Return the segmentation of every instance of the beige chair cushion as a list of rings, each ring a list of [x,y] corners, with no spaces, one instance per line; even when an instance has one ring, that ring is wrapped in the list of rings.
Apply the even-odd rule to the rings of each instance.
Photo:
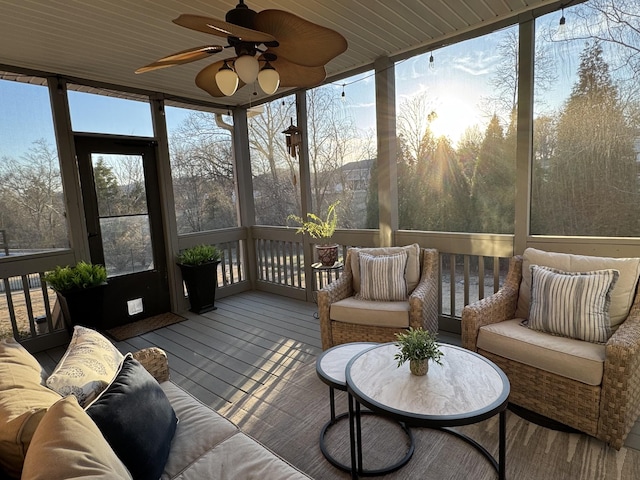
[[[626,319],[635,296],[636,286],[640,273],[640,258],[616,258],[585,256],[552,252],[547,252],[531,248],[527,248],[523,254],[522,279],[520,287],[516,316],[520,318],[528,318],[530,302],[531,282],[530,265],[539,265],[553,268],[567,272],[585,272],[597,270],[614,269],[619,271],[620,275],[611,295],[610,313],[612,332]]]
[[[390,255],[405,252],[407,253],[407,261],[405,273],[408,294],[410,295],[419,283],[420,279],[420,248],[418,243],[401,247],[358,248],[350,248],[351,255],[350,260],[353,279],[353,288],[356,293],[360,293],[360,279],[359,256],[359,252],[364,252],[374,256],[383,255]]]
[[[49,409],[37,428],[26,456],[22,477],[23,480],[76,479],[102,479],[115,480],[133,478],[109,445],[96,425],[79,405],[75,397],[71,395],[60,400]]]
[[[405,328],[409,327],[409,301],[385,302],[379,302],[355,299],[355,297],[349,297],[332,304],[330,308],[330,319],[346,323],[374,326],[382,327]]]
[[[480,327],[477,343],[478,348],[503,357],[543,370],[590,385],[600,385],[602,380],[605,356],[605,345],[592,343],[548,334],[529,329],[520,325],[521,319],[515,319]]]

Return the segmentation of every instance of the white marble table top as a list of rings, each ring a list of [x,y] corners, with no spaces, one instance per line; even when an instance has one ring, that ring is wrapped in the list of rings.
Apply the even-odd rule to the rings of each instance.
[[[369,342],[355,342],[338,345],[327,350],[317,359],[316,369],[319,376],[324,380],[336,387],[346,389],[346,379],[345,372],[347,363],[357,354],[378,344]]]
[[[390,413],[419,420],[462,419],[477,417],[505,407],[510,388],[506,375],[494,364],[481,356],[460,347],[443,344],[439,345],[443,353],[442,366],[430,361],[427,376],[413,376],[409,370],[409,361],[398,368],[394,356],[399,348],[392,343],[387,343],[363,352],[352,359],[348,364],[346,376],[349,389],[359,401],[370,407],[377,408]]]

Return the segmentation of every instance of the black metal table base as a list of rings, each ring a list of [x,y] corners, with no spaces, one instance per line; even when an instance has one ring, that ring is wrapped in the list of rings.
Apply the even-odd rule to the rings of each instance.
[[[335,467],[341,470],[348,472],[352,472],[352,465],[342,463],[333,457],[326,447],[325,437],[330,428],[335,425],[341,420],[349,418],[349,413],[345,412],[328,421],[321,430],[319,443],[321,451],[325,458]],[[398,422],[400,427],[403,429],[409,440],[410,446],[405,456],[397,463],[382,469],[375,469],[371,470],[365,469],[360,469],[359,476],[377,476],[392,472],[405,465],[410,459],[414,450],[414,439],[410,430],[405,424]],[[370,411],[362,411],[360,415],[375,415],[375,413]]]
[[[483,446],[473,439],[448,427],[443,427],[438,430],[440,430],[451,434],[471,445],[485,457],[492,465],[498,474],[499,480],[505,480],[506,476],[505,469],[505,458],[506,460],[505,450],[506,430],[505,426],[506,410],[499,413],[500,417],[500,428],[499,452],[499,456],[498,460]]]
[[[356,479],[362,476],[378,476],[393,472],[404,466],[411,458],[415,449],[415,444],[413,435],[408,427],[402,422],[398,422],[407,435],[410,442],[409,447],[404,457],[394,464],[380,469],[370,470],[363,468],[362,448],[361,419],[361,414],[375,414],[375,412],[361,412],[360,404],[353,398],[351,394],[348,393],[350,433],[350,440],[351,458],[352,464],[350,468],[352,479]]]
[[[360,476],[374,476],[389,473],[399,469],[407,463],[413,454],[414,448],[414,441],[413,436],[407,426],[403,422],[399,422],[405,429],[411,440],[411,445],[407,454],[401,461],[396,464],[381,470],[364,470],[362,467],[362,453],[361,430],[360,418],[362,414],[369,413],[375,413],[370,411],[360,412],[360,404],[349,394],[349,409],[352,464],[351,469],[352,479],[356,479]],[[439,427],[438,430],[452,434],[472,446],[484,456],[491,464],[497,472],[499,480],[506,480],[506,474],[505,468],[506,460],[506,409],[499,412],[499,447],[498,460],[496,460],[488,450],[476,441],[469,437],[448,427]],[[348,470],[344,466],[340,466],[344,470]]]

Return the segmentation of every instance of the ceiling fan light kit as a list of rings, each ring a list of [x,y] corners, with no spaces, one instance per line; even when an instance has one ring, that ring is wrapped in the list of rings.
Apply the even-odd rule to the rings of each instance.
[[[248,55],[242,55],[235,60],[234,65],[237,74],[240,79],[246,84],[251,84],[256,81],[258,75],[259,69],[259,65],[258,61],[254,56]]]
[[[225,60],[224,64],[216,74],[215,79],[217,85],[221,92],[226,96],[232,96],[236,91],[238,87],[239,81],[238,77],[234,71],[231,68]]]
[[[265,65],[258,74],[258,82],[261,88],[266,94],[270,95],[276,92],[279,87],[280,83],[280,77],[278,73],[271,64],[267,61]]]
[[[211,45],[183,51],[160,59],[135,71],[140,73],[199,60],[222,51],[226,48],[234,48],[236,56],[216,62],[202,69],[196,76],[196,85],[214,97],[233,96],[237,90],[257,81],[263,91],[268,95],[274,94],[281,87],[310,88],[321,84],[326,77],[324,65],[347,49],[347,42],[341,34],[285,11],[272,9],[256,12],[245,5],[243,0],[239,0],[238,6],[226,13],[225,21],[197,15],[183,14],[172,21],[178,25],[208,34],[227,38],[227,47]]]

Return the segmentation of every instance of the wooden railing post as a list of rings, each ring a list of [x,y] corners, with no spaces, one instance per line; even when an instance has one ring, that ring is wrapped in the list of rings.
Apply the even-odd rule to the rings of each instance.
[[[0,246],[4,249],[5,255],[5,256],[9,256],[9,247],[6,232],[6,230],[2,229],[4,230],[0,230],[0,240],[1,238]]]

